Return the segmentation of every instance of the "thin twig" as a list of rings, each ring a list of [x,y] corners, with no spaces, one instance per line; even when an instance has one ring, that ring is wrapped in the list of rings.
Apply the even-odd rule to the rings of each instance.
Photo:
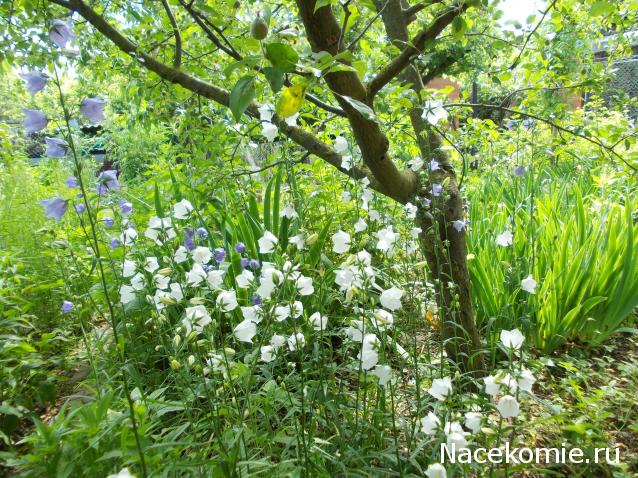
[[[383,6],[378,12],[368,23],[358,35],[355,39],[351,41],[347,48],[350,51],[359,41],[366,33],[373,24],[381,15],[389,3],[389,0],[386,0]]]
[[[638,168],[629,163],[619,154],[615,151],[614,146],[605,145],[599,138],[592,136],[588,136],[558,124],[546,118],[534,114],[528,113],[518,110],[511,109],[501,105],[496,105],[476,103],[454,103],[441,105],[445,108],[449,108],[458,107],[467,108],[482,107],[502,110],[509,113],[526,117],[542,122],[560,131],[562,131],[585,140],[603,149],[623,162],[627,166],[633,170],[638,172]]]
[[[344,18],[342,26],[340,31],[339,38],[337,44],[337,52],[340,52],[342,45],[348,20],[349,20],[351,13],[349,6],[351,0],[347,0],[342,6],[344,13]]]
[[[527,45],[531,38],[536,32],[540,27],[548,13],[556,4],[557,0],[553,0],[552,2],[544,12],[541,18],[537,24],[529,34],[526,39],[516,58],[508,69],[510,70],[514,69],[517,65]]]
[[[161,0],[163,5],[172,27],[175,40],[175,47],[174,60],[173,64],[174,68],[180,68],[181,64],[182,48],[182,43],[181,34],[176,20],[171,10],[167,0]]]

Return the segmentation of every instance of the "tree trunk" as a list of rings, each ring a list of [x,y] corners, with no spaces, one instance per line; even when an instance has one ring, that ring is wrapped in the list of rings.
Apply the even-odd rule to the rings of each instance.
[[[452,221],[464,219],[463,200],[459,191],[454,169],[447,156],[441,148],[441,140],[422,117],[420,108],[412,108],[409,115],[422,156],[425,161],[436,159],[440,169],[433,171],[419,184],[417,221],[422,230],[420,243],[434,279],[442,336],[447,354],[458,366],[460,370],[478,377],[484,372],[484,364],[479,333],[475,322],[470,289],[465,228],[457,232]],[[379,12],[385,6],[381,15],[389,38],[400,48],[409,41],[404,5],[401,0],[376,0]],[[424,87],[421,75],[414,66],[409,66],[402,75],[402,79],[419,97]],[[435,183],[444,185],[441,196],[432,196],[432,187]]]

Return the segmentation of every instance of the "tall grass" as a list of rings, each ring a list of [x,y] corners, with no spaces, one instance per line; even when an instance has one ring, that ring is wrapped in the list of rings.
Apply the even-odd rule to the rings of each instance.
[[[588,345],[599,344],[620,328],[638,304],[638,227],[632,215],[638,204],[630,192],[596,190],[591,182],[581,178],[557,177],[550,181],[549,171],[540,171],[535,178],[532,174],[522,179],[485,181],[471,196],[474,204],[497,204],[492,210],[473,207],[471,217],[470,251],[474,256],[470,264],[476,308],[482,325],[493,331],[520,326],[543,352],[552,352],[567,342],[576,342]],[[530,273],[539,283],[534,295],[521,290],[520,283]],[[503,247],[496,244],[496,235],[510,229],[514,237],[513,246]],[[598,200],[604,193],[608,199]]]

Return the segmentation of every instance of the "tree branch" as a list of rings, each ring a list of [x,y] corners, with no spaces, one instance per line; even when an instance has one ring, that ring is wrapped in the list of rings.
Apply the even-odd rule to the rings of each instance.
[[[161,0],[167,15],[172,26],[175,40],[175,49],[173,67],[179,69],[181,65],[182,47],[182,43],[181,34],[176,20],[171,10],[167,0]]]
[[[389,156],[388,152],[390,143],[377,120],[361,113],[352,100],[357,100],[372,109],[372,100],[367,95],[366,88],[355,71],[334,71],[325,75],[325,81],[346,114],[364,162],[387,195],[404,204],[411,199],[416,191],[417,177],[411,170],[400,171]],[[307,37],[314,52],[326,51],[334,56],[338,53],[338,42],[342,30],[330,7],[324,6],[315,10],[316,0],[296,0],[300,15],[304,25]]]
[[[179,0],[180,4],[186,9],[189,14],[202,30],[209,39],[222,51],[237,61],[241,61],[243,57],[230,43],[226,38],[225,41],[228,46],[224,45],[203,19],[203,15],[192,7],[190,4],[183,0]],[[308,93],[306,99],[320,108],[337,115],[344,118],[346,115],[342,109],[324,102],[313,95]],[[262,69],[255,65],[255,70],[263,73]]]
[[[427,42],[433,40],[458,16],[465,12],[471,6],[467,2],[450,8],[437,18],[427,29],[423,30],[415,36],[409,45],[371,80],[367,87],[368,97],[372,98],[386,85],[399,74],[412,62],[414,58],[421,54],[424,47]]]
[[[193,92],[210,99],[228,108],[230,95],[228,91],[168,65],[139,50],[137,45],[126,37],[110,24],[105,19],[82,0],[48,0],[51,2],[76,11],[96,29],[113,43],[121,50],[137,60],[146,68],[169,82],[177,84]],[[348,171],[341,167],[342,157],[329,145],[321,141],[313,134],[299,127],[287,125],[284,121],[276,117],[272,119],[282,133],[309,152],[318,156],[337,169],[355,179],[369,178],[373,188],[385,195],[390,195],[390,191],[374,179],[370,171],[366,168],[356,167]],[[258,104],[253,102],[245,109],[248,116],[259,118]]]
[[[496,109],[536,120],[546,124],[558,130],[582,139],[601,148],[617,158],[634,171],[638,171],[638,168],[629,163],[619,154],[614,149],[617,144],[610,146],[605,144],[598,138],[594,136],[589,136],[569,128],[560,125],[549,119],[533,114],[509,108],[502,105],[498,105],[475,103],[453,103],[441,105],[445,108],[461,107],[466,108],[482,107]]]
[[[404,17],[406,25],[408,25],[416,19],[416,14],[426,8],[432,5],[443,2],[441,0],[425,0],[427,1],[420,2],[402,10]]]
[[[508,69],[509,70],[514,69],[517,65],[527,45],[531,38],[539,28],[543,22],[545,18],[549,12],[555,5],[557,0],[553,0],[551,3],[543,13],[541,18],[537,24],[529,34],[526,39],[516,58],[512,63]]]
[[[365,34],[368,30],[381,15],[388,4],[389,0],[386,0],[385,4],[369,22],[357,36],[355,39],[351,41],[347,48],[348,50],[352,50],[352,49],[359,41]]]

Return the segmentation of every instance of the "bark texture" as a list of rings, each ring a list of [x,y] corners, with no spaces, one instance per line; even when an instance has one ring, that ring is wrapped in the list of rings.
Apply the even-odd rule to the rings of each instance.
[[[412,108],[410,118],[422,156],[426,160],[435,158],[441,168],[433,172],[419,184],[417,221],[422,230],[420,243],[435,281],[442,335],[448,356],[456,360],[461,370],[479,376],[484,370],[484,363],[481,351],[481,340],[476,326],[470,288],[470,279],[467,262],[466,230],[458,231],[453,227],[453,221],[464,218],[464,208],[463,199],[459,191],[454,169],[447,156],[441,148],[441,140],[422,117],[420,109]],[[389,38],[399,47],[406,44],[409,40],[406,16],[400,13],[405,10],[405,3],[399,0],[377,0],[377,9],[382,12],[382,19]],[[402,79],[419,96],[424,88],[423,80],[417,68],[411,65],[402,73]],[[431,192],[433,183],[444,184],[442,196],[434,197]]]

